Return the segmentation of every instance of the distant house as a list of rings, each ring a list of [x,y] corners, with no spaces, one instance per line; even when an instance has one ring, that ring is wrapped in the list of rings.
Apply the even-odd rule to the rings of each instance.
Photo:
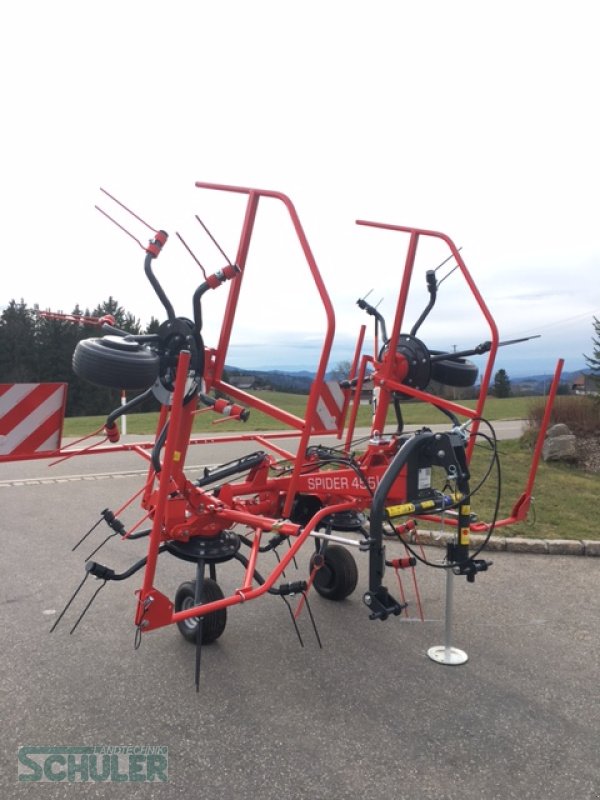
[[[572,392],[576,395],[597,395],[599,390],[599,385],[597,379],[596,381],[591,374],[581,373],[575,377],[571,386]]]
[[[363,387],[361,391],[360,398],[360,404],[364,405],[372,403],[373,399],[373,388],[365,388]]]

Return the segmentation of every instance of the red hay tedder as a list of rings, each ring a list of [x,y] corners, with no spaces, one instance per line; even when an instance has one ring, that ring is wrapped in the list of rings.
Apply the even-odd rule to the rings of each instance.
[[[148,473],[142,489],[131,500],[140,497],[143,519],[127,531],[116,512],[105,509],[100,518],[122,539],[147,538],[147,555],[121,574],[97,561],[87,560],[82,581],[53,626],[53,631],[90,574],[104,584],[142,573],[135,613],[136,639],[157,628],[176,623],[182,635],[196,645],[196,687],[199,679],[201,645],[215,641],[225,629],[228,609],[266,594],[299,598],[294,621],[311,587],[328,600],[343,600],[356,589],[358,574],[352,546],[368,560],[368,588],[363,598],[372,620],[384,620],[405,611],[405,598],[395,599],[384,583],[385,568],[412,568],[420,561],[472,580],[490,564],[479,557],[495,527],[523,520],[527,514],[543,437],[563,363],[559,361],[527,486],[508,519],[480,522],[472,512],[471,457],[476,440],[482,436],[490,451],[490,473],[498,459],[493,429],[484,419],[484,409],[495,358],[500,343],[496,325],[455,244],[446,236],[437,232],[360,220],[357,224],[397,232],[407,239],[406,256],[390,333],[380,312],[362,298],[357,305],[375,321],[373,352],[366,352],[364,324],[360,329],[350,374],[342,382],[326,380],[335,327],[334,310],[293,204],[282,193],[197,182],[199,189],[241,195],[247,199],[235,261],[228,263],[197,286],[192,299],[193,319],[178,316],[152,268],[168,239],[166,231],[155,231],[145,250],[144,270],[167,315],[156,335],[133,335],[117,329],[111,319],[96,320],[104,335],[79,341],[72,360],[75,374],[96,384],[140,393],[109,415],[104,428],[104,446],[94,452],[134,449],[147,459]],[[291,414],[224,381],[225,363],[260,202],[283,203],[325,311],[326,331],[304,418]],[[419,244],[434,239],[446,246],[488,327],[489,339],[467,351],[432,352],[416,334],[435,303],[439,282],[434,269],[426,272],[427,305],[411,328],[405,324],[405,310]],[[217,440],[192,436],[194,414],[203,406],[245,422],[253,408],[292,430],[285,432],[223,436],[222,441],[247,442],[258,448],[237,459],[204,470],[199,480],[185,474],[188,446]],[[153,396],[161,404],[156,439],[147,445],[119,445],[118,418]],[[421,520],[449,522],[455,531],[442,563],[431,563],[406,535]],[[447,430],[405,432],[400,405],[401,398],[414,398],[435,405],[448,419]],[[195,565],[195,580],[182,583],[172,599],[156,585],[157,559],[165,553]],[[227,283],[229,291],[217,346],[204,344],[202,305],[207,293]],[[486,355],[476,408],[472,409],[426,391],[432,381],[456,387],[475,386],[479,370],[469,356]],[[370,434],[357,447],[355,432],[361,392],[371,386],[375,400]],[[217,566],[236,560],[242,569],[238,587],[226,597],[217,581]],[[312,547],[308,573],[303,579],[285,583],[286,572],[304,546]],[[402,541],[406,558],[387,560],[385,544],[390,539]],[[294,438],[298,442],[294,453],[282,448],[277,440]],[[471,548],[470,532],[484,533],[483,544]],[[318,442],[326,435],[338,439],[336,448]],[[263,566],[265,553],[276,554],[276,565]]]

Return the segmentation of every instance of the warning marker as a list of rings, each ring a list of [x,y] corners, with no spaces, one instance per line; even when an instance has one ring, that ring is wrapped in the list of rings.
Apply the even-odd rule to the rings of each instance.
[[[16,383],[14,384],[0,384],[0,457],[13,456],[21,456],[54,452],[60,449],[66,399],[67,383]]]
[[[323,385],[316,410],[318,423],[314,427],[314,433],[336,432],[342,421],[345,409],[346,397],[339,385],[338,381],[329,381]]]

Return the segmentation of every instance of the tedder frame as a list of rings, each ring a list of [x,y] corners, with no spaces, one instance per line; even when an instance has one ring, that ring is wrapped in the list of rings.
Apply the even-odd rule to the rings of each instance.
[[[481,522],[472,510],[473,489],[470,466],[474,444],[482,435],[490,450],[490,469],[498,460],[493,429],[485,422],[484,409],[498,347],[512,342],[501,342],[494,319],[452,239],[437,231],[359,220],[358,225],[401,233],[408,241],[389,337],[383,315],[363,298],[357,304],[375,321],[374,347],[365,347],[366,326],[361,325],[349,374],[342,380],[327,379],[335,331],[335,311],[293,203],[281,192],[199,182],[201,191],[242,194],[246,201],[235,259],[226,264],[203,280],[192,296],[193,319],[178,317],[153,268],[169,236],[158,229],[145,249],[144,270],[167,315],[156,334],[135,335],[118,329],[111,319],[98,321],[104,335],[79,341],[72,360],[76,375],[99,385],[141,392],[106,418],[103,446],[77,452],[137,451],[148,462],[144,487],[130,499],[139,498],[143,517],[127,530],[116,512],[105,509],[100,516],[121,539],[147,539],[146,555],[121,574],[96,560],[86,561],[84,578],[56,621],[54,630],[90,574],[105,584],[141,573],[134,616],[137,637],[175,623],[184,637],[196,645],[196,683],[198,687],[201,645],[215,641],[224,631],[228,609],[267,594],[299,598],[297,615],[311,587],[329,600],[343,600],[357,588],[357,564],[347,545],[355,547],[368,562],[368,585],[363,597],[371,619],[382,620],[403,614],[405,598],[395,599],[385,584],[386,568],[413,568],[421,561],[472,581],[491,564],[480,556],[495,528],[523,520],[528,513],[541,445],[563,364],[559,360],[526,487],[508,518]],[[265,201],[283,203],[324,310],[326,331],[303,418],[288,412],[225,380],[226,360],[246,272],[258,208]],[[490,333],[483,343],[459,352],[430,350],[416,334],[437,300],[437,270],[426,271],[427,305],[416,322],[409,328],[404,316],[420,242],[434,239],[447,248]],[[287,431],[229,435],[217,439],[193,435],[194,416],[202,405],[245,422],[253,408],[266,414]],[[152,397],[160,403],[156,438],[149,444],[120,444],[116,420]],[[189,446],[220,442],[247,442],[257,448],[236,459],[205,469],[198,480],[185,473]],[[408,535],[419,520],[447,522],[455,532],[442,561],[434,564],[411,545]],[[400,401],[410,397],[433,405],[449,420],[446,430],[405,432]],[[202,306],[206,293],[227,283],[229,288],[219,336],[214,347],[204,343]],[[196,580],[182,583],[173,597],[157,585],[157,561],[164,552],[195,566]],[[475,409],[431,391],[431,382],[461,387],[474,387],[480,372],[468,356],[486,355]],[[371,387],[374,399],[371,429],[360,449],[356,449],[356,419],[364,388]],[[217,567],[234,560],[242,567],[238,587],[226,595],[217,581]],[[283,580],[300,550],[310,543],[309,573],[299,581]],[[400,540],[406,548],[404,559],[387,559],[387,539]],[[470,533],[484,533],[483,543],[472,548]],[[276,563],[263,567],[266,552],[275,553]],[[340,443],[334,448],[318,440],[332,436]],[[293,450],[280,446],[283,439],[296,441]],[[392,430],[388,430],[391,411],[395,416]],[[478,430],[483,421],[491,433]]]

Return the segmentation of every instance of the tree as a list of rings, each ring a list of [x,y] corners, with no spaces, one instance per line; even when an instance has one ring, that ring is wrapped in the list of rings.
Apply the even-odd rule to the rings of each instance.
[[[593,356],[584,355],[587,363],[591,371],[591,377],[598,385],[600,382],[600,320],[595,317],[593,323],[595,334],[592,338],[592,342],[594,346]]]
[[[36,372],[35,337],[35,319],[33,311],[26,306],[23,298],[19,304],[13,299],[3,311],[0,317],[0,383],[21,383],[34,382],[38,380]]]
[[[72,371],[71,364],[73,352],[79,340],[87,334],[83,332],[83,327],[68,321],[50,318],[36,313],[35,342],[35,351],[37,370],[37,380],[44,382],[69,382],[72,377]],[[82,313],[77,305],[72,313],[77,316]]]
[[[348,360],[338,362],[334,369],[330,371],[330,376],[332,380],[343,380],[349,377],[352,365],[352,362]]]
[[[506,398],[511,396],[511,386],[509,376],[504,369],[499,369],[494,376],[494,393],[497,398]]]
[[[19,303],[13,299],[0,313],[0,383],[64,382],[68,384],[67,403],[67,416],[106,414],[120,403],[118,390],[95,385],[76,376],[72,368],[72,357],[78,342],[82,339],[103,335],[98,329],[69,321],[44,316],[37,305],[30,309],[22,299]],[[102,316],[110,314],[115,316],[117,327],[136,334],[142,333],[139,320],[122,308],[113,297],[95,307],[93,314],[87,308],[83,313],[78,305],[73,309],[72,316]],[[156,404],[149,402],[139,409],[145,410]]]
[[[93,316],[101,317],[105,315],[110,314],[114,316],[116,327],[134,334],[139,334],[142,332],[140,322],[130,313],[125,311],[113,297],[110,295],[108,299],[94,309]]]
[[[150,321],[146,327],[145,334],[157,334],[161,324],[161,322],[153,316],[152,316]]]

